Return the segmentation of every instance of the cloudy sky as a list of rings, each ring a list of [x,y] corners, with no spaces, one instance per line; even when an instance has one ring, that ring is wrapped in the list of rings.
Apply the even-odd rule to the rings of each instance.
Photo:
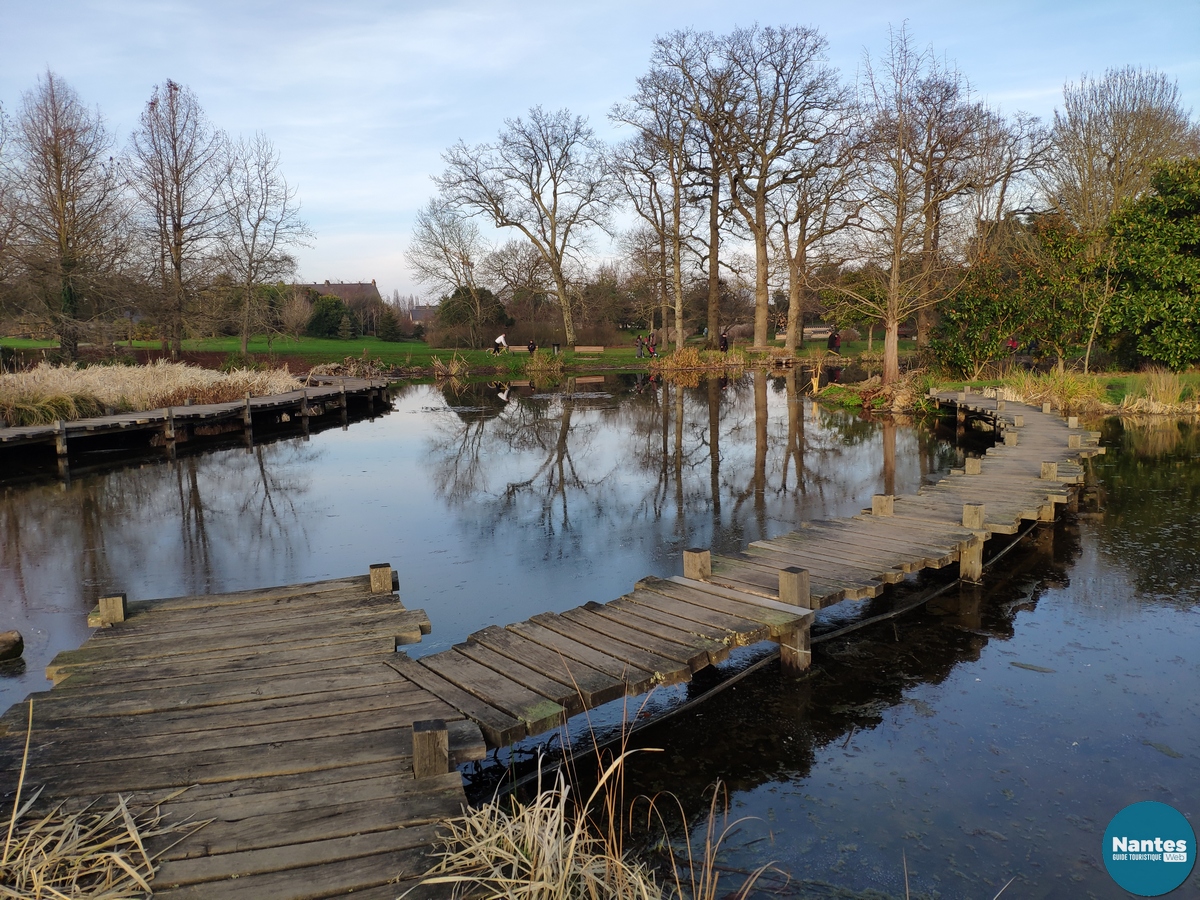
[[[316,234],[313,246],[299,253],[306,280],[376,280],[383,291],[419,292],[405,266],[404,253],[415,212],[433,192],[430,176],[441,171],[440,152],[460,138],[471,144],[492,139],[504,122],[537,104],[585,115],[606,139],[620,136],[605,118],[612,104],[625,98],[647,65],[653,37],[682,27],[723,32],[739,24],[814,25],[828,37],[831,61],[852,79],[866,52],[877,55],[887,44],[888,28],[906,22],[916,40],[956,63],[983,97],[1007,111],[1023,110],[1048,119],[1066,81],[1123,64],[1156,68],[1176,79],[1194,115],[1200,105],[1200,5],[1194,0],[1071,0],[1003,3],[927,2],[790,3],[765,0],[562,3],[539,0],[287,0],[0,0],[0,102],[11,115],[39,74],[49,68],[68,81],[88,104],[97,106],[124,142],[155,84],[170,78],[191,87],[216,125],[235,135],[264,131],[281,151],[286,176],[299,188],[304,215]]]

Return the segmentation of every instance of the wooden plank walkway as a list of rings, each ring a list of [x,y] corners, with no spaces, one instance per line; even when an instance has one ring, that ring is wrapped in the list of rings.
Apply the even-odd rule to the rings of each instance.
[[[430,630],[423,610],[405,610],[391,590],[391,572],[308,585],[131,604],[120,598],[103,599],[92,617],[102,628],[77,651],[63,652],[47,668],[55,688],[35,695],[28,785],[46,784],[48,798],[77,805],[121,793],[144,805],[186,788],[161,806],[169,821],[191,818],[213,822],[166,852],[154,893],[173,898],[247,898],[394,897],[425,868],[437,820],[457,814],[465,798],[455,765],[521,739],[556,727],[570,716],[627,695],[678,682],[726,658],[733,648],[769,640],[779,643],[784,671],[801,671],[810,664],[809,631],[816,610],[844,600],[872,597],[910,573],[957,563],[964,580],[981,578],[983,544],[994,534],[1015,534],[1023,520],[1051,521],[1082,477],[1079,459],[1099,452],[1098,435],[1056,415],[992,398],[959,394],[936,399],[962,419],[981,418],[1004,442],[913,496],[876,496],[861,516],[809,524],[730,556],[687,550],[683,577],[645,578],[620,598],[476,632],[450,650],[414,660],[398,648]],[[24,745],[27,708],[23,703],[0,718],[0,788],[11,799]]]
[[[25,793],[45,784],[45,798],[75,806],[121,794],[141,806],[186,789],[160,806],[168,822],[213,820],[166,853],[154,883],[156,898],[308,898],[342,896],[393,898],[405,888],[388,881],[415,877],[426,869],[436,821],[459,814],[466,798],[454,764],[483,757],[486,748],[478,728],[443,700],[401,677],[387,662],[399,643],[417,642],[430,626],[423,610],[406,610],[390,589],[373,593],[367,576],[312,584],[124,605],[126,620],[99,630],[78,650],[61,653],[47,670],[56,687],[33,696],[33,729]],[[449,773],[416,780],[413,771],[413,723],[443,719],[449,733]],[[0,718],[0,788],[11,803],[25,741],[29,704],[18,704]],[[119,617],[120,597],[94,611],[97,619]]]
[[[318,384],[295,391],[214,404],[193,404],[132,413],[125,413],[63,421],[50,425],[0,427],[0,450],[46,444],[52,446],[60,457],[96,438],[151,432],[161,433],[167,444],[186,439],[193,430],[233,423],[249,429],[255,418],[288,416],[300,418],[303,422],[332,410],[345,411],[350,400],[364,398],[370,403],[384,396],[388,384],[387,379],[323,378]]]
[[[624,695],[638,695],[657,685],[687,681],[698,669],[721,662],[733,648],[769,639],[780,643],[785,669],[801,670],[809,664],[809,628],[815,611],[842,601],[874,597],[915,571],[958,563],[960,576],[971,582],[981,579],[984,543],[994,534],[1015,535],[1023,521],[1053,521],[1058,506],[1070,502],[1083,473],[1078,459],[1101,452],[1098,433],[1080,431],[1075,420],[979,394],[943,394],[935,400],[961,417],[981,418],[1004,439],[981,458],[968,458],[964,468],[910,496],[875,496],[871,509],[848,519],[808,523],[781,537],[752,543],[743,554],[718,555],[700,549],[684,553],[684,577],[642,579],[631,593],[605,604],[590,603],[561,613],[544,613],[521,623],[483,629],[449,650],[416,660],[401,652],[387,664],[478,723],[490,746],[503,746],[558,726],[569,717]]]

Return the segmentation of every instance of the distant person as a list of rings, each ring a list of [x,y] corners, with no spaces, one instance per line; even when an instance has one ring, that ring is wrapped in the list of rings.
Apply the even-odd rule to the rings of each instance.
[[[728,352],[729,346],[728,336],[727,332],[723,331],[720,336],[719,341],[719,348],[721,352],[726,353]]]
[[[493,354],[499,354],[509,348],[506,341],[506,335],[503,333],[495,339],[493,349]]]
[[[841,340],[839,331],[834,331],[830,333],[827,342],[827,350],[836,353],[840,353]]]
[[[1007,342],[1007,348],[1011,354],[1016,354],[1019,348],[1019,343],[1015,336],[1010,336]]]
[[[644,352],[644,342],[642,337],[639,333],[635,335],[636,351],[636,357],[640,359],[643,358]]]
[[[534,340],[530,339],[527,346],[528,352],[531,356],[536,353],[537,346]]]

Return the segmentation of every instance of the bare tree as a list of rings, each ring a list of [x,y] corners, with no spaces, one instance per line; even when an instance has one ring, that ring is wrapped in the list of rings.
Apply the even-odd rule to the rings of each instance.
[[[458,209],[439,197],[434,197],[418,212],[412,238],[406,258],[418,282],[430,287],[438,294],[445,296],[462,290],[474,309],[469,324],[472,346],[479,346],[481,342],[479,329],[484,317],[484,293],[479,278],[479,267],[490,249],[484,241],[476,224]]]
[[[1086,242],[1088,263],[1093,271],[1081,274],[1080,295],[1091,319],[1084,370],[1089,368],[1091,350],[1102,319],[1115,290],[1111,247],[1106,230],[1110,219],[1120,207],[1148,190],[1155,163],[1200,153],[1200,130],[1193,124],[1183,104],[1177,84],[1158,72],[1127,67],[1108,70],[1102,78],[1082,77],[1078,83],[1065,84],[1063,109],[1055,111],[1052,135],[1052,150],[1045,180],[1051,204],[1079,230]]]
[[[805,150],[832,138],[840,124],[840,109],[846,104],[836,71],[826,63],[826,40],[814,29],[805,27],[765,28],[755,27],[736,30],[721,41],[718,60],[728,76],[729,101],[711,111],[713,131],[720,136],[715,146],[729,181],[730,196],[753,239],[756,266],[754,346],[766,347],[768,336],[769,285],[769,243],[776,220],[770,209],[777,192],[803,177],[796,165]]]
[[[16,174],[14,204],[16,248],[28,291],[36,309],[59,335],[61,351],[71,358],[77,357],[81,323],[100,308],[127,248],[124,231],[127,216],[119,174],[111,153],[114,143],[98,111],[87,110],[74,90],[53,73],[48,71],[25,96],[15,125]]]
[[[970,163],[977,148],[977,125],[983,120],[984,108],[969,101],[969,90],[958,72],[939,64],[929,49],[918,53],[905,29],[892,33],[888,51],[878,67],[867,56],[859,86],[860,102],[867,121],[865,172],[861,184],[862,219],[859,232],[866,238],[858,250],[864,265],[858,281],[840,280],[833,285],[851,308],[869,318],[881,320],[885,328],[883,378],[885,385],[899,378],[898,333],[900,323],[953,293],[962,277],[945,255],[942,243],[951,215],[961,224],[962,198],[980,187]],[[951,280],[951,284],[936,284],[942,276]]]
[[[216,239],[227,220],[221,194],[222,161],[225,157],[226,136],[210,124],[193,91],[170,80],[156,87],[131,138],[131,182],[141,203],[153,257],[150,263],[160,287],[157,315],[173,359],[180,354],[185,327],[211,272]]]
[[[694,158],[698,147],[697,120],[691,108],[691,96],[686,80],[676,68],[656,64],[648,74],[638,79],[638,90],[628,103],[615,106],[610,116],[615,121],[632,125],[638,133],[617,152],[616,169],[619,179],[636,211],[658,236],[661,273],[662,324],[667,334],[668,292],[673,307],[677,349],[682,348],[684,341],[683,259],[689,236],[695,225],[688,197],[694,178]]]
[[[574,344],[575,336],[567,271],[570,258],[580,250],[589,228],[604,226],[613,191],[604,148],[582,117],[573,116],[565,109],[550,113],[535,105],[530,111],[528,120],[508,119],[496,142],[470,147],[460,141],[443,155],[448,168],[435,180],[446,202],[473,214],[488,216],[497,228],[513,228],[520,232],[542,256],[550,270],[562,312],[566,343]]]
[[[241,139],[228,147],[223,176],[219,181],[221,198],[227,217],[226,225],[219,234],[224,266],[236,285],[242,355],[247,355],[249,336],[253,327],[274,326],[272,318],[263,315],[264,305],[258,296],[258,286],[283,280],[294,272],[296,264],[289,248],[305,244],[311,234],[299,214],[300,207],[294,188],[288,184],[280,169],[279,154],[266,136],[258,132],[251,140]]]

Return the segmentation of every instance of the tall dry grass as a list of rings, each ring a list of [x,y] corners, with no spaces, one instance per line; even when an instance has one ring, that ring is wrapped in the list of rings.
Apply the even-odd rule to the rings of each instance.
[[[0,375],[0,416],[10,425],[36,425],[103,414],[108,409],[118,412],[135,412],[184,404],[189,399],[197,403],[233,402],[247,395],[262,396],[299,389],[301,383],[285,369],[262,371],[239,369],[226,373],[161,360],[146,366],[97,366],[80,369],[42,364],[27,372]]]
[[[1130,378],[1126,394],[1122,399],[1120,405],[1123,412],[1158,414],[1171,414],[1188,413],[1200,411],[1200,404],[1194,399],[1187,401],[1188,390],[1180,374],[1164,369],[1149,369]]]
[[[524,366],[524,374],[531,379],[543,381],[548,381],[562,378],[564,371],[563,357],[545,353],[544,351],[539,351],[529,357]]]
[[[732,350],[724,353],[711,350],[700,350],[694,347],[685,347],[671,353],[651,358],[648,368],[651,373],[659,375],[665,380],[684,387],[697,387],[702,377],[707,373],[736,377],[743,373],[747,365],[747,359],[740,350]]]
[[[1059,372],[1040,373],[1017,369],[1009,372],[1003,380],[1001,387],[1007,400],[1038,405],[1049,401],[1061,410],[1078,410],[1098,405],[1104,396],[1104,388],[1102,380],[1072,372]]]
[[[0,860],[0,898],[14,900],[129,900],[149,895],[158,857],[147,852],[147,839],[184,832],[181,838],[208,823],[164,824],[157,806],[135,813],[121,797],[112,809],[96,808],[95,803],[70,814],[61,804],[47,811],[34,812],[41,790],[22,803],[32,725],[32,704],[30,700],[30,722],[17,790]]]

